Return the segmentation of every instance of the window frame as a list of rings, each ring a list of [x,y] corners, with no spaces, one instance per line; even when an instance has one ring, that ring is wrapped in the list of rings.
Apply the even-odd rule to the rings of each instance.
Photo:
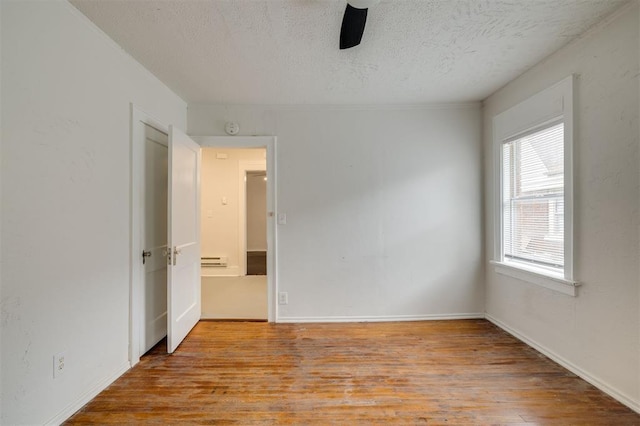
[[[574,280],[574,261],[573,250],[574,240],[573,207],[574,191],[573,160],[574,122],[574,84],[575,76],[571,75],[548,88],[534,95],[493,117],[494,183],[494,249],[493,258],[490,262],[497,273],[515,278],[572,296],[576,296],[579,283]],[[504,254],[503,215],[503,143],[523,137],[560,121],[564,124],[564,267],[562,273],[523,263],[506,260]]]

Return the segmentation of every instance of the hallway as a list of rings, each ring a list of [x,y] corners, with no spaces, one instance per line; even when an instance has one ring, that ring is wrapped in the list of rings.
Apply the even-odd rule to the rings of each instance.
[[[202,277],[202,295],[201,299],[202,307],[202,319],[222,319],[267,320],[268,316],[267,287],[267,275],[248,275],[237,277]]]

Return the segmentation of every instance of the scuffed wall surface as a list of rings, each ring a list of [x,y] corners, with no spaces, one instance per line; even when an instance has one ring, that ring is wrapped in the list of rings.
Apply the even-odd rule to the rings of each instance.
[[[186,104],[128,56],[67,2],[24,2],[2,1],[2,8],[2,200],[2,269],[1,273],[2,393],[1,424],[40,424],[57,420],[86,396],[101,389],[128,367],[129,319],[129,279],[130,101],[160,120],[184,128],[186,123]],[[53,379],[53,354],[66,352],[64,376]]]
[[[492,267],[488,267],[486,287],[487,314],[558,356],[629,405],[640,410],[639,351],[639,293],[640,224],[638,92],[639,58],[638,4],[634,2],[496,93],[485,102],[485,170],[493,170],[492,117],[574,72],[578,75],[575,88],[576,134],[574,142],[575,199],[574,203],[575,245],[575,277],[582,285],[576,298],[563,295],[495,273]],[[487,195],[486,205],[487,253],[493,253],[494,235],[493,222],[495,201],[493,173],[486,173],[485,191]]]
[[[480,107],[475,104],[451,106],[397,107],[235,107],[190,105],[189,110],[189,132],[193,135],[224,135],[224,121],[237,121],[244,134],[271,134],[277,136],[277,193],[278,211],[287,214],[287,225],[278,225],[278,291],[288,291],[289,303],[278,307],[279,321],[319,320],[395,319],[482,315],[484,307],[482,279],[481,182]]]

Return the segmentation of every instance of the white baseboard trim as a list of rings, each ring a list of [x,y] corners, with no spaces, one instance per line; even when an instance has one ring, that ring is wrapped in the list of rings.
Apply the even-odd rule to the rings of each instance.
[[[129,362],[125,362],[112,373],[101,380],[85,392],[74,402],[65,407],[61,412],[45,423],[47,425],[59,425],[68,419],[77,411],[98,395],[102,391],[105,389],[123,374],[131,368]]]
[[[220,276],[229,277],[239,276],[239,266],[219,267],[205,267],[201,266],[201,277],[216,277]]]
[[[225,320],[248,321],[263,321],[268,322],[267,318],[262,317],[262,318],[241,317],[239,318],[236,316],[227,316],[213,315],[203,314],[200,319],[203,320]]]
[[[440,314],[418,315],[402,315],[380,316],[333,316],[311,317],[278,317],[276,320],[277,323],[337,323],[360,322],[387,322],[410,321],[450,320],[461,319],[484,319],[484,313],[463,313],[459,314]]]
[[[552,360],[594,386],[626,406],[640,414],[640,402],[634,400],[605,382],[595,377],[589,373],[553,351],[531,339],[527,337],[522,333],[517,330],[512,328],[489,314],[485,314],[486,319],[516,338],[540,352]]]

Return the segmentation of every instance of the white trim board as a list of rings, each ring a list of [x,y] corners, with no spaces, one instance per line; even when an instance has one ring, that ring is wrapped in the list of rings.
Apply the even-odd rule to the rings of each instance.
[[[533,268],[529,269],[524,265],[513,266],[508,263],[491,260],[489,263],[493,266],[496,273],[511,277],[527,283],[536,284],[548,289],[570,296],[575,297],[578,295],[578,289],[580,283],[562,278],[539,273]]]
[[[270,144],[275,143],[275,136],[195,136],[189,135],[192,139],[203,147],[236,148],[245,148],[268,147]]]
[[[356,110],[360,111],[365,110],[370,111],[425,110],[458,109],[477,108],[482,107],[482,101],[472,101],[468,102],[453,102],[429,103],[387,104],[250,104],[222,104],[200,103],[193,103],[189,104],[192,109],[195,107],[203,109],[222,108],[231,112],[235,108],[241,109],[250,108],[256,108],[274,111],[318,111],[325,110],[329,111]]]
[[[578,283],[574,281],[574,216],[573,212],[574,202],[574,183],[573,151],[575,126],[574,107],[574,82],[576,75],[572,74],[549,87],[521,101],[492,118],[493,184],[495,197],[492,208],[493,222],[493,251],[492,260],[499,263],[496,272],[510,275],[515,278],[525,281],[572,296],[576,296],[575,287]],[[511,269],[507,269],[505,260],[503,210],[503,147],[505,142],[544,128],[556,122],[564,122],[564,139],[563,144],[564,154],[564,224],[563,228],[564,256],[564,266],[562,270],[562,276],[568,287],[559,286],[555,272],[548,273],[541,268],[532,273],[530,268],[524,267],[528,272],[514,275],[519,267],[516,263],[510,263]]]
[[[461,313],[459,314],[441,314],[419,315],[400,315],[378,316],[340,316],[296,317],[279,317],[277,323],[343,323],[366,322],[392,322],[415,321],[449,320],[472,319],[485,319],[484,313]]]
[[[624,405],[636,412],[640,414],[640,401],[634,401],[633,398],[618,391],[607,383],[597,378],[558,354],[535,341],[527,337],[522,333],[515,329],[510,327],[503,322],[489,314],[485,314],[486,319],[498,327],[511,335],[549,358],[556,363],[570,371],[582,379],[586,381]]]
[[[58,425],[67,420],[80,409],[89,402],[131,368],[129,362],[126,362],[119,367],[113,372],[97,382],[85,392],[75,401],[65,407],[62,411],[45,423],[45,425]]]
[[[201,321],[213,321],[226,322],[224,321],[233,322],[249,322],[264,323],[268,321],[263,318],[240,317],[234,316],[224,317],[226,316],[204,315],[201,317]]]
[[[201,266],[201,277],[235,277],[240,276],[239,271],[239,266],[217,267],[209,267]]]

